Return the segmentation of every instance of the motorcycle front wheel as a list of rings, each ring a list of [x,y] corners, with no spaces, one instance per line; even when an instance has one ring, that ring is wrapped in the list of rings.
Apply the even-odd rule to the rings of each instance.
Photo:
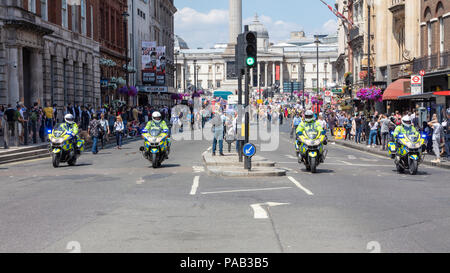
[[[311,157],[309,161],[310,161],[310,165],[311,173],[316,173],[317,171],[317,158],[315,157]]]
[[[411,175],[416,175],[418,170],[418,161],[413,159],[409,159],[409,171]]]
[[[151,157],[152,159],[152,166],[153,168],[157,168],[158,166],[158,158],[157,154],[154,153],[153,152]]]
[[[60,163],[60,158],[61,154],[60,153],[54,154],[56,153],[52,153],[52,163],[54,168],[58,168]]]

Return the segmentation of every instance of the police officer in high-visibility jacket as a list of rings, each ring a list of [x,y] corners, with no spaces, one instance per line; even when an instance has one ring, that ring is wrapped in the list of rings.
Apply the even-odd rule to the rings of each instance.
[[[296,133],[297,135],[302,134],[307,129],[311,129],[315,130],[320,134],[318,135],[322,134],[323,130],[323,129],[320,122],[315,120],[314,118],[314,114],[311,110],[307,110],[305,113],[305,116],[303,121],[297,126]]]

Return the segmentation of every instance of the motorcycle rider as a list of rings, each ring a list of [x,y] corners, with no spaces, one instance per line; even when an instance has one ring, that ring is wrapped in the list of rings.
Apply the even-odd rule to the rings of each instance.
[[[395,129],[393,133],[393,137],[396,141],[399,134],[404,134],[402,135],[410,134],[412,133],[417,134],[418,132],[412,124],[411,118],[407,115],[403,117],[401,121],[401,125],[398,125]]]
[[[65,122],[66,123],[63,123],[62,127],[64,130],[72,132],[73,136],[72,141],[76,149],[75,149],[77,154],[80,154],[80,152],[79,148],[77,144],[79,139],[79,134],[78,136],[79,131],[78,126],[74,121],[74,118],[72,114],[66,114],[64,118]]]
[[[145,128],[145,130],[149,131],[157,128],[161,130],[162,134],[167,134],[169,133],[169,129],[165,121],[163,119],[162,121],[162,116],[160,112],[156,111],[152,113],[152,120],[148,122]],[[166,153],[166,159],[168,159],[168,153]],[[170,147],[168,147],[169,152],[170,151]],[[170,142],[170,139],[167,140]]]
[[[305,129],[311,129],[316,130],[319,134],[319,135],[323,133],[323,128],[320,122],[315,120],[314,115],[314,113],[310,110],[306,110],[304,118],[297,127],[296,132],[297,136],[304,133]],[[326,146],[327,142],[325,139],[324,143]]]

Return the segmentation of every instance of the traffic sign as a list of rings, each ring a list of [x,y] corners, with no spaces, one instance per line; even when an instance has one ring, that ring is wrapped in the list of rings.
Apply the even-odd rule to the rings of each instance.
[[[325,90],[325,95],[326,97],[330,97],[331,96],[331,92],[327,90],[326,92]]]
[[[422,83],[422,76],[418,75],[412,75],[411,78],[411,84],[414,85],[421,85]]]
[[[248,143],[243,146],[243,152],[245,156],[250,157],[254,156],[256,152],[256,148],[253,144],[249,143]]]
[[[421,70],[420,73],[421,76],[423,77],[425,74],[425,70]]]

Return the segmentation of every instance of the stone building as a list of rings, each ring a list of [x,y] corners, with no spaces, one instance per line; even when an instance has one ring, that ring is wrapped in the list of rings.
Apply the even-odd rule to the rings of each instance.
[[[128,32],[128,21],[125,15],[127,10],[127,0],[98,0],[99,6],[99,36],[101,60],[100,60],[101,82],[101,91],[102,103],[110,104],[113,100],[120,99],[132,103],[127,94],[118,94],[118,88],[122,85],[126,85],[127,74],[124,65],[130,60],[130,56],[127,57],[126,47]]]
[[[75,4],[70,6],[68,0],[56,0],[51,2],[47,0],[1,0],[0,5],[0,104],[10,103],[14,105],[19,101],[30,107],[35,101],[44,107],[46,103],[57,104],[59,108],[69,103],[81,105],[85,104],[98,105],[100,101],[99,44],[96,40],[98,36],[98,23],[96,19],[97,1],[93,0],[71,1]]]

